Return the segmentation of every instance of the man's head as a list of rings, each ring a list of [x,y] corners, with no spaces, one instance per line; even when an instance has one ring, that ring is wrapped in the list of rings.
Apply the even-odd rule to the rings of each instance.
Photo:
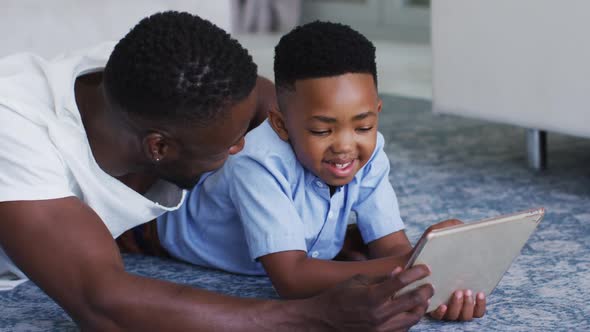
[[[374,45],[363,36],[346,25],[324,22],[314,22],[296,28],[281,38],[275,49],[275,60],[274,64],[275,82],[280,110],[269,113],[271,125],[280,137],[291,144],[298,159],[304,166],[331,186],[338,186],[346,184],[351,181],[358,170],[368,162],[376,145],[378,114],[381,110],[381,102],[377,93],[377,80]]]
[[[203,172],[215,169],[221,166],[229,154],[238,152],[243,146],[243,136],[255,111],[256,99],[255,87],[257,76],[257,68],[248,52],[224,31],[207,21],[188,13],[164,12],[143,19],[116,45],[104,70],[104,96],[111,110],[124,116],[140,138],[144,160],[143,168],[185,188],[193,186]]]

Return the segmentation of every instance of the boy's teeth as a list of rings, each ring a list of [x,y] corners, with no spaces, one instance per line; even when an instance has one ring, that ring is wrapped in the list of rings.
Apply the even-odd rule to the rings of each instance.
[[[348,162],[343,164],[339,163],[337,163],[333,164],[337,167],[335,168],[344,168],[350,165],[350,162]]]

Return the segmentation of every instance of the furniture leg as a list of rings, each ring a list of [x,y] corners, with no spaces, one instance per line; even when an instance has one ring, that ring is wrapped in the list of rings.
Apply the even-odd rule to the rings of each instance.
[[[536,129],[528,129],[526,134],[528,158],[528,162],[529,166],[535,170],[541,170],[545,169],[547,165],[546,146],[546,141],[547,133],[544,131]]]

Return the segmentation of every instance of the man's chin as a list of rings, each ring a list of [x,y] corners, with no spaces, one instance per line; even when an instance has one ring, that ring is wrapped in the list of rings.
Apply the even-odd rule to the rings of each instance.
[[[186,190],[190,190],[194,188],[194,186],[198,183],[200,178],[188,180],[170,179],[163,179],[177,186],[182,189]]]

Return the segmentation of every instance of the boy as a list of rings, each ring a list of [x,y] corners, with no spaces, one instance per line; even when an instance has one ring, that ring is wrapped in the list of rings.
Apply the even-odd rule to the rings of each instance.
[[[187,198],[187,203],[179,210],[158,219],[158,233],[163,246],[175,257],[197,264],[237,273],[259,275],[268,274],[279,295],[286,298],[309,297],[345,279],[360,273],[375,276],[387,275],[395,266],[404,266],[413,249],[404,232],[395,194],[389,180],[389,161],[383,149],[384,139],[377,131],[378,119],[382,104],[378,96],[374,45],[363,36],[345,25],[322,22],[315,22],[296,28],[282,38],[275,50],[275,79],[279,108],[271,111],[268,120],[248,134],[244,151],[230,158],[221,170],[205,175]],[[471,290],[466,290],[433,313],[433,317],[455,320],[482,316],[485,311],[485,298],[480,293],[474,301]],[[341,250],[349,217],[353,211],[357,216],[357,223],[372,260],[353,262],[331,261]]]

